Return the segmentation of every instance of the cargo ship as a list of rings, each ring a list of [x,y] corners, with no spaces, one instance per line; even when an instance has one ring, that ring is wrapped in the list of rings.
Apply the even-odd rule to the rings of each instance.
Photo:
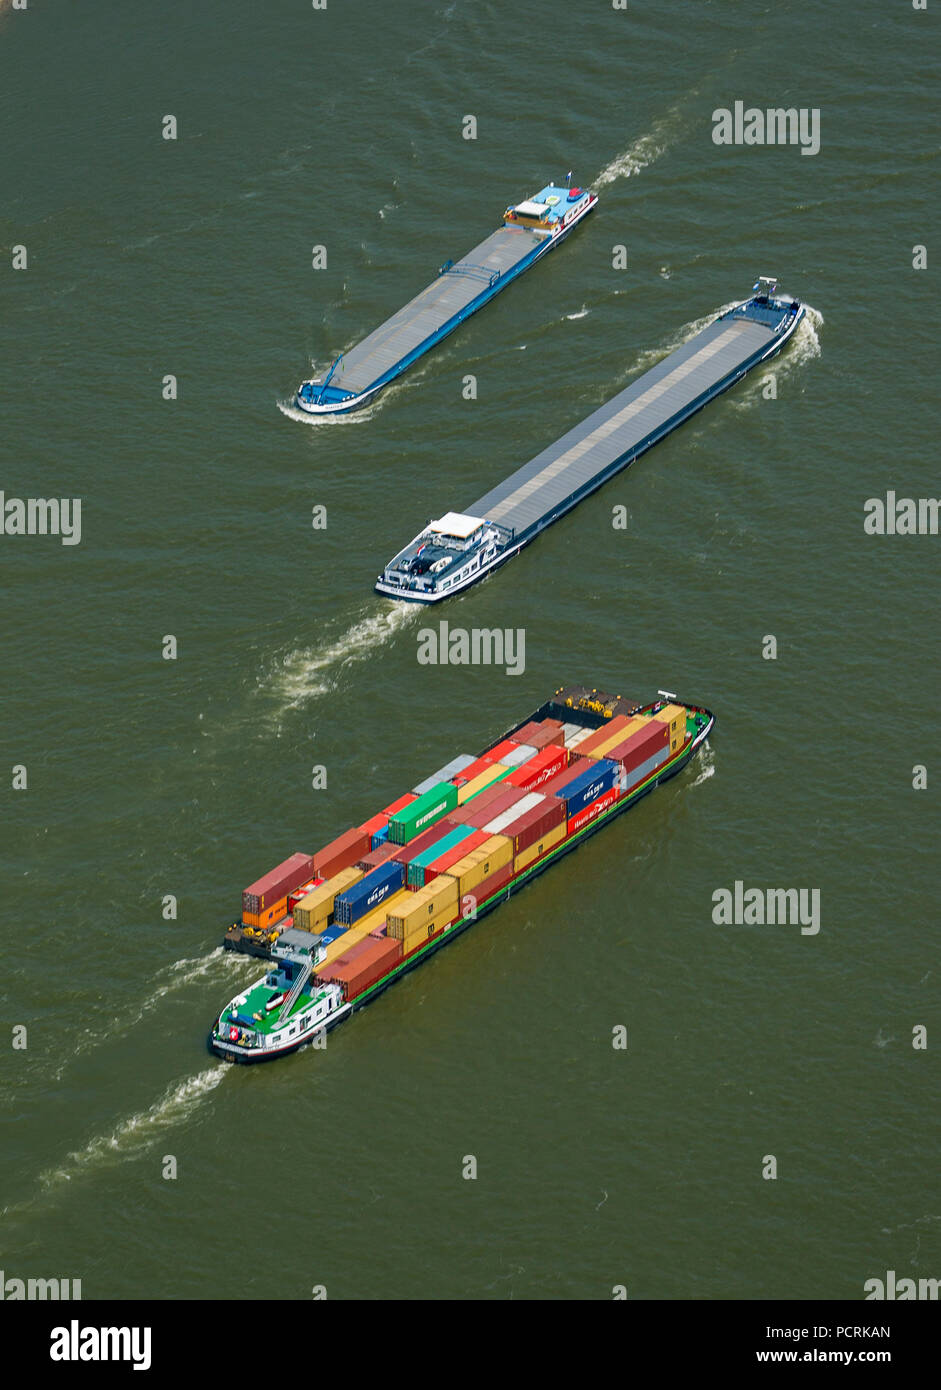
[[[352,349],[337,358],[323,378],[302,382],[294,398],[297,408],[313,417],[346,413],[364,406],[392,381],[475,312],[562,241],[597,204],[597,194],[571,185],[564,186],[549,183],[531,198],[505,209],[502,226],[459,261],[445,261],[433,283]]]
[[[243,891],[241,919],[226,932],[224,946],[267,958],[271,968],[227,1003],[212,1025],[207,1044],[213,1053],[231,1062],[255,1063],[283,1056],[317,1040],[527,884],[532,879],[686,765],[709,736],[715,715],[664,690],[648,704],[582,687],[566,687],[477,755],[460,754],[361,825],[350,828],[316,854],[296,853]]]
[[[777,353],[796,330],[806,311],[799,301],[777,296],[775,280],[760,276],[750,299],[727,311],[558,440],[463,511],[451,511],[427,524],[386,566],[375,582],[375,591],[390,598],[430,604],[462,592],[514,557],[546,528],[763,361]]]

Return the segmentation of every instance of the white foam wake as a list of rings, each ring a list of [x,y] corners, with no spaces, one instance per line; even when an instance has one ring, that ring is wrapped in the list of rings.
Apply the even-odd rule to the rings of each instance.
[[[87,1028],[73,1038],[68,1054],[60,1058],[54,1072],[55,1079],[60,1081],[76,1058],[131,1030],[169,994],[209,975],[221,975],[248,964],[251,958],[228,951],[219,945],[204,956],[193,958],[183,958],[160,969],[154,977],[154,988],[144,1000],[128,1006],[119,1012],[101,1028]]]
[[[682,115],[679,107],[674,106],[663,116],[655,120],[650,131],[636,139],[607,165],[589,186],[593,189],[601,188],[623,178],[635,176],[651,165],[669,149],[679,135],[682,125]]]
[[[700,765],[700,771],[691,785],[696,788],[715,774],[715,755],[707,739],[704,743],[699,755]]]
[[[284,659],[282,669],[269,681],[264,681],[278,690],[286,708],[296,708],[335,689],[338,673],[352,662],[366,659],[395,638],[398,632],[418,618],[417,606],[388,600],[380,610],[364,616],[339,637],[321,646],[291,651]]]
[[[63,1164],[40,1174],[39,1185],[45,1192],[71,1181],[93,1165],[112,1159],[123,1159],[146,1150],[159,1139],[166,1130],[186,1120],[222,1080],[228,1069],[227,1064],[221,1062],[171,1086],[160,1099],[146,1110],[131,1115],[110,1132],[93,1137],[81,1150],[70,1153]]]

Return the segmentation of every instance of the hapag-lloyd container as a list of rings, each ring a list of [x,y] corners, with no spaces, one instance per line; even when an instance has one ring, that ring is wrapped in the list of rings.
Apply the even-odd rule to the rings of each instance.
[[[313,857],[313,865],[316,876],[328,880],[341,871],[353,865],[371,850],[371,839],[369,834],[357,828],[353,828],[343,834],[319,851]]]
[[[568,821],[568,835],[573,835],[597,818],[614,805],[620,794],[619,787],[615,785],[586,807]]]
[[[265,912],[279,902],[286,899],[288,893],[316,875],[314,857],[303,853],[295,853],[243,890],[242,901],[243,912],[258,914]]]
[[[398,859],[386,863],[365,876],[357,883],[335,897],[334,910],[337,921],[351,925],[380,906],[386,899],[405,887],[405,866]]]
[[[512,772],[507,779],[508,784],[531,790],[540,788],[566,768],[568,760],[568,750],[559,745],[551,744],[536,753],[533,758]]]

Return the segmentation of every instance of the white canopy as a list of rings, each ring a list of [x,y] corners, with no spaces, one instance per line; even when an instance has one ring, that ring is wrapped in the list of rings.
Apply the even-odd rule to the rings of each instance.
[[[459,539],[467,539],[484,523],[484,519],[453,512],[449,512],[440,519],[431,521],[428,528],[431,532],[455,537]]]
[[[548,203],[540,203],[533,201],[525,201],[515,206],[514,210],[521,215],[529,217],[543,217],[550,209]]]

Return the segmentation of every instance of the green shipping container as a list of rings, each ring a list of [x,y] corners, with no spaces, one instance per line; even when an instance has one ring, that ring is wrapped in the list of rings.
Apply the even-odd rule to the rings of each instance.
[[[389,838],[392,843],[399,845],[407,844],[418,835],[429,828],[457,806],[457,788],[451,783],[440,783],[399,811],[389,821]]]

